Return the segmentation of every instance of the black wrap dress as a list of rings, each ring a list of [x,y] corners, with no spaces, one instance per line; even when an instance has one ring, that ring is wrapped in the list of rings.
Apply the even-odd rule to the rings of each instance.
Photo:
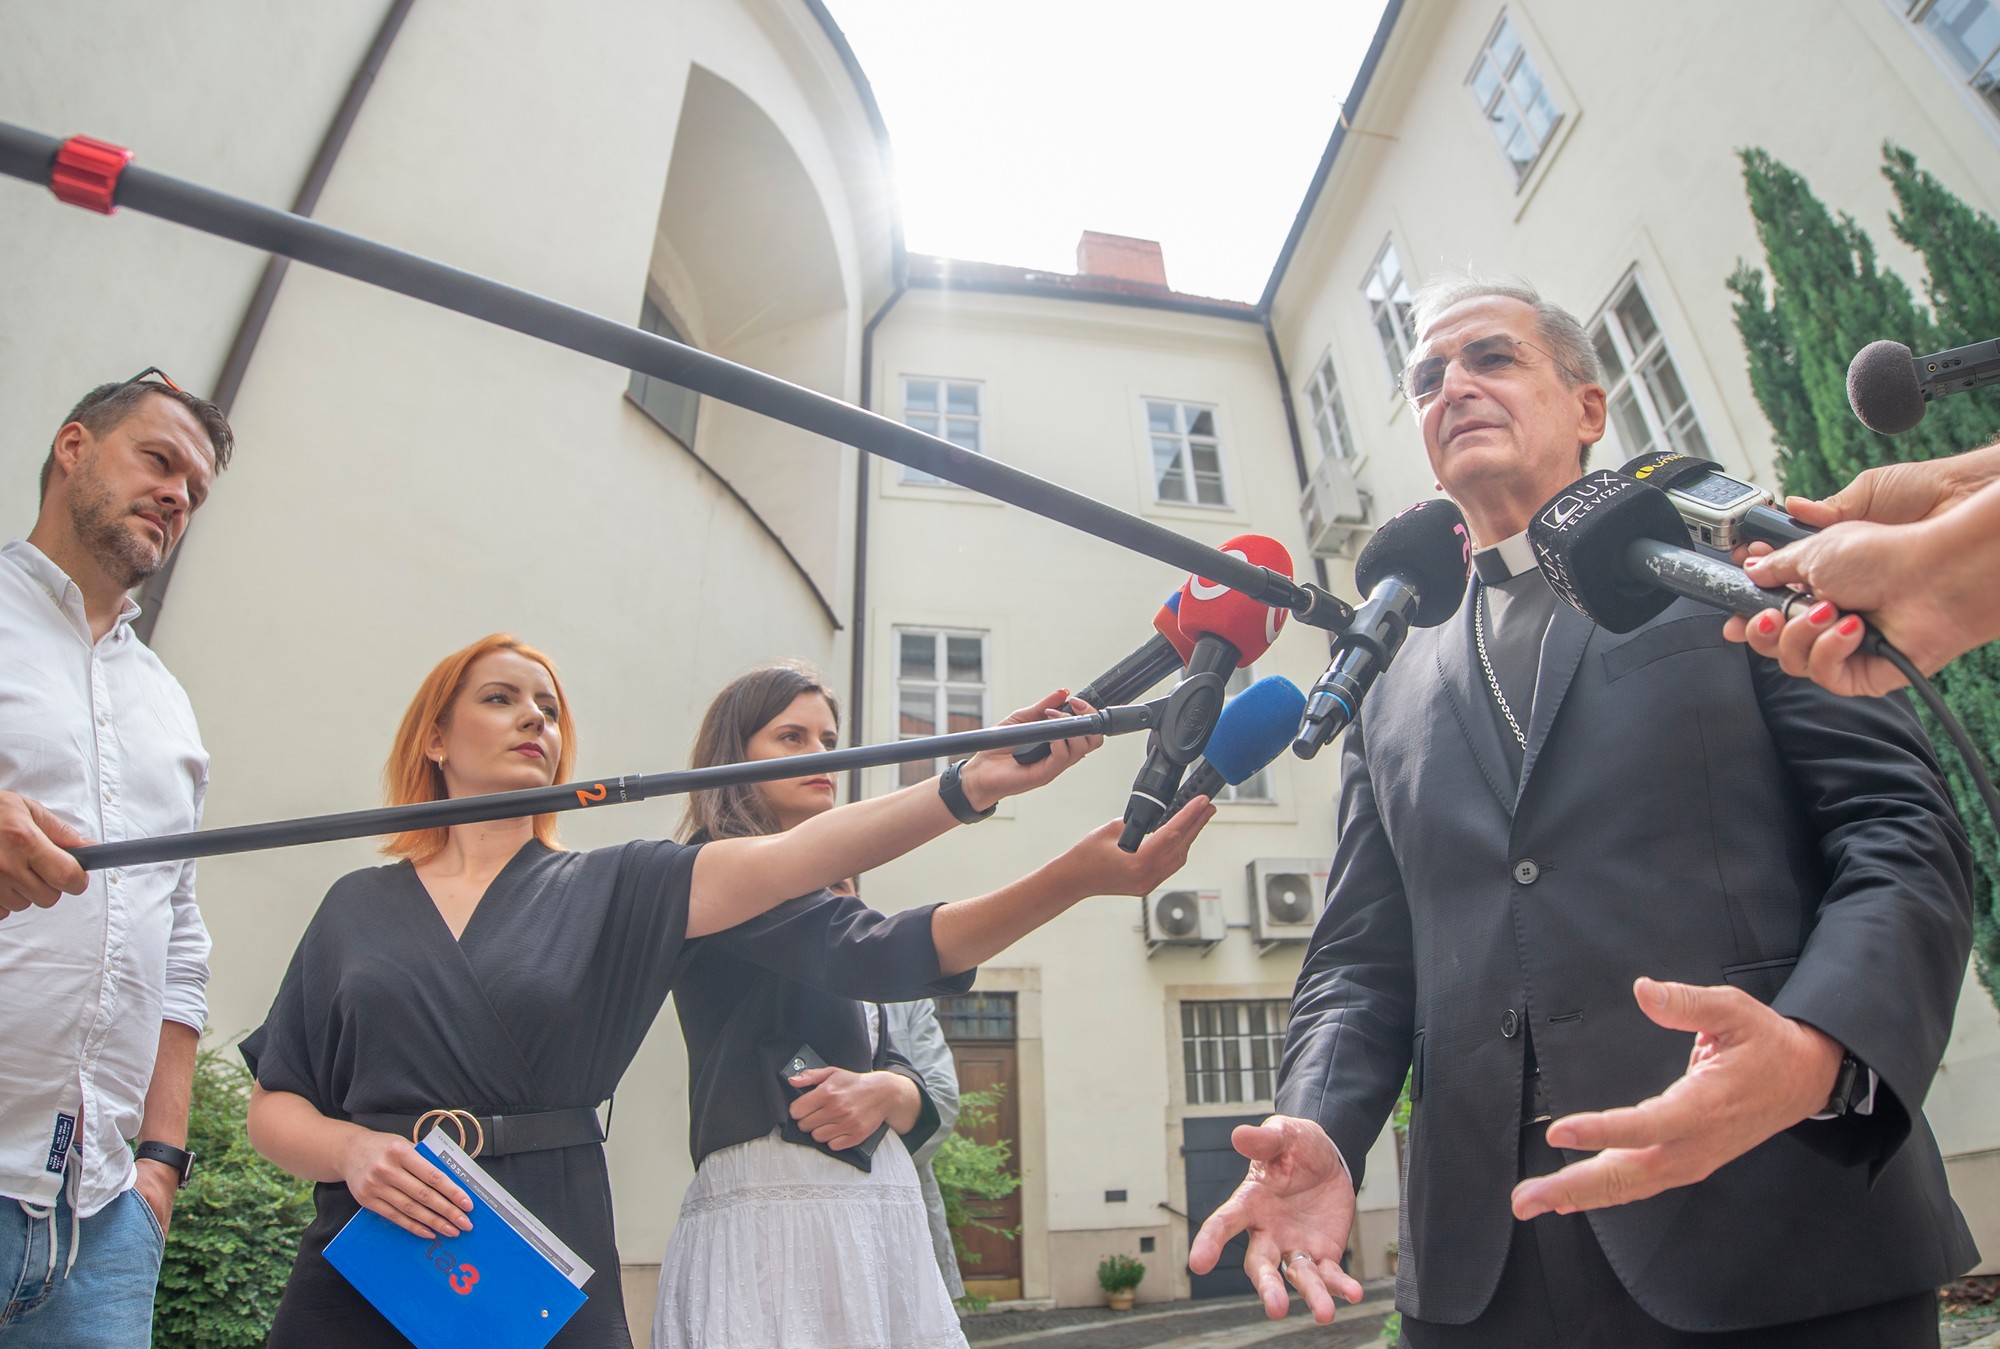
[[[333,885],[298,946],[265,1024],[242,1043],[243,1056],[264,1089],[299,1094],[330,1119],[454,1108],[480,1115],[509,1115],[598,1105],[610,1096],[664,1003],[685,939],[695,846],[642,841],[589,852],[557,852],[531,840],[498,873],[456,941],[409,863],[352,872]],[[481,1165],[594,1268],[585,1304],[550,1343],[561,1346],[629,1346],[607,1170],[601,1143],[480,1158]],[[359,1208],[343,1183],[315,1186],[316,1218],[307,1229],[272,1329],[273,1346],[382,1346],[408,1343],[323,1257],[324,1248]]]

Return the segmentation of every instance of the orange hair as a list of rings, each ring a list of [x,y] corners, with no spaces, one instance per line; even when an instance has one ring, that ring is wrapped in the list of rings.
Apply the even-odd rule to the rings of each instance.
[[[553,781],[563,783],[572,775],[575,756],[575,733],[570,708],[554,664],[546,655],[503,632],[489,635],[443,659],[427,676],[404,714],[384,770],[385,795],[389,806],[414,804],[448,798],[442,769],[425,753],[430,732],[447,724],[453,703],[462,690],[470,668],[480,657],[496,651],[510,651],[542,665],[548,672],[558,699],[556,723],[561,741]],[[447,844],[448,828],[436,827],[399,832],[383,844],[383,853],[421,864],[437,856]],[[546,813],[534,816],[534,836],[548,847],[559,848],[556,814]]]

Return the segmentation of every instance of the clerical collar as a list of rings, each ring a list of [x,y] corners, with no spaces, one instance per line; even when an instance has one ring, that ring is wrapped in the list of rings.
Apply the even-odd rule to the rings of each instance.
[[[1538,559],[1527,538],[1527,532],[1523,531],[1490,547],[1479,549],[1472,556],[1473,565],[1481,581],[1489,585],[1498,584],[1538,569]]]

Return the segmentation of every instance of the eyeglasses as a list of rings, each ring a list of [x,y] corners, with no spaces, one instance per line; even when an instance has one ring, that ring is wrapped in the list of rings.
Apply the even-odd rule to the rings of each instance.
[[[1408,365],[1399,381],[1399,389],[1414,406],[1423,407],[1440,391],[1449,365],[1455,358],[1468,373],[1477,376],[1491,376],[1513,367],[1520,362],[1519,348],[1525,347],[1546,357],[1571,379],[1581,382],[1583,377],[1542,348],[1502,332],[1464,343],[1453,357],[1431,356]]]
[[[156,366],[150,366],[123,382],[126,386],[146,382],[156,382],[177,393],[185,392],[162,370]]]

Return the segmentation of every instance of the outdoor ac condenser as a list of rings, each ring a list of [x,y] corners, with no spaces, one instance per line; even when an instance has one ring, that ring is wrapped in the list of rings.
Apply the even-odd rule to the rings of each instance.
[[[1302,942],[1310,938],[1320,915],[1329,876],[1329,865],[1325,860],[1282,858],[1254,860],[1248,867],[1251,921],[1254,937],[1259,943]]]
[[[1158,892],[1144,899],[1145,933],[1149,948],[1165,945],[1207,946],[1221,941],[1225,934],[1221,892],[1213,889],[1171,889]]]

